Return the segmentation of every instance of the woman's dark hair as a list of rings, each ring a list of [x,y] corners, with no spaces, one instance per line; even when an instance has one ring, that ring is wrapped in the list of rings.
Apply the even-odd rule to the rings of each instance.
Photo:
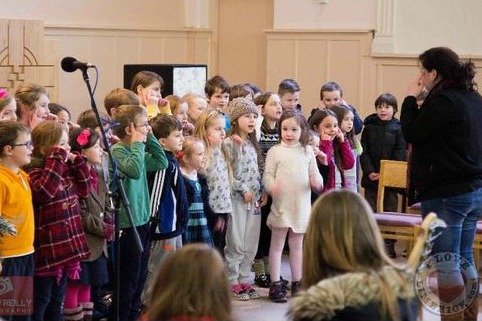
[[[445,47],[434,47],[426,51],[419,55],[420,64],[428,71],[437,70],[437,75],[441,77],[441,82],[445,82],[444,87],[451,86],[461,86],[470,91],[477,90],[477,85],[474,79],[476,71],[475,65],[470,60],[466,62],[462,62],[457,54],[452,49]],[[451,84],[447,84],[448,81]]]

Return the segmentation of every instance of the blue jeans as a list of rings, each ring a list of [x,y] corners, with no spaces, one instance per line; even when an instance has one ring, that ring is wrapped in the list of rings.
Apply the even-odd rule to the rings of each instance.
[[[447,227],[442,233],[435,241],[432,254],[447,252],[455,253],[465,258],[469,263],[473,263],[473,244],[475,236],[477,220],[479,219],[482,213],[482,187],[475,191],[464,194],[446,198],[438,198],[422,201],[421,204],[422,216],[424,217],[431,212],[435,212],[439,218],[445,220]]]
[[[49,277],[34,277],[34,313],[32,317],[32,321],[40,321],[44,320],[55,321],[63,321],[63,303],[65,298],[67,278],[65,272],[59,282],[57,282],[57,276]]]
[[[424,217],[431,212],[435,212],[437,216],[445,221],[447,226],[439,237],[435,240],[432,253],[436,259],[432,262],[443,262],[436,265],[438,285],[438,295],[442,302],[456,303],[454,293],[459,293],[463,290],[465,294],[464,305],[464,313],[471,313],[474,308],[476,316],[478,304],[477,296],[472,297],[469,289],[473,284],[477,284],[477,272],[473,263],[473,246],[476,230],[477,221],[482,213],[482,187],[475,191],[447,198],[437,198],[421,202],[422,216]],[[442,260],[440,258],[454,257],[454,255],[443,255],[437,256],[437,254],[445,252],[454,253],[461,256],[471,265],[448,259]],[[443,308],[448,306],[441,303],[440,307],[441,315],[450,311]],[[474,292],[478,293],[478,289]]]

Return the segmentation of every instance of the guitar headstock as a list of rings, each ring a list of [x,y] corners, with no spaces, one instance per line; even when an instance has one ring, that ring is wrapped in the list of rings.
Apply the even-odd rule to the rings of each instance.
[[[441,219],[439,219],[435,213],[431,212],[426,216],[421,225],[418,229],[417,236],[414,247],[408,259],[407,263],[407,267],[411,269],[415,272],[418,268],[420,263],[427,259],[431,252],[435,240],[442,233],[442,229],[447,227],[446,223]]]

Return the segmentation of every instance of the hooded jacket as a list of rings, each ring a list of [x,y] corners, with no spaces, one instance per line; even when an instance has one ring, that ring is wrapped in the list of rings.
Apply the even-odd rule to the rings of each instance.
[[[395,117],[388,121],[381,120],[375,113],[366,118],[364,122],[365,126],[361,138],[361,143],[364,151],[360,158],[361,167],[363,172],[361,186],[376,188],[378,185],[378,181],[371,181],[368,176],[371,172],[380,173],[380,160],[393,160],[402,161],[406,160],[406,143],[402,134],[400,122]]]
[[[323,280],[298,294],[292,301],[288,314],[290,320],[297,321],[348,320],[352,321],[363,320],[369,321],[384,320],[390,320],[389,315],[384,318],[380,317],[379,308],[381,300],[381,294],[382,282],[387,282],[389,287],[398,300],[399,306],[400,320],[405,321],[416,320],[417,301],[410,275],[399,271],[392,267],[386,266],[379,273],[371,272],[362,272],[348,273]]]
[[[403,132],[407,141],[412,144],[411,175],[411,185],[415,190],[417,198],[421,200],[455,196],[468,193],[482,187],[482,96],[476,91],[468,91],[460,87],[449,87],[438,90],[432,89],[429,95],[419,109],[415,97],[411,96],[406,97],[403,103],[401,116]]]

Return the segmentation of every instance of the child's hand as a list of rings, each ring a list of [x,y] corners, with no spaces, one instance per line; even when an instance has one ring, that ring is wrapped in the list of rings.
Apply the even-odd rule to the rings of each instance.
[[[323,132],[320,136],[321,140],[332,140],[333,138],[333,137]]]
[[[76,157],[77,157],[77,154],[73,153],[72,153],[69,151],[67,151],[67,157],[66,161],[69,161],[73,163],[74,162]]]
[[[242,139],[239,135],[235,134],[231,136],[233,143],[235,143],[237,145],[241,145],[243,144],[243,140]]]
[[[183,127],[183,130],[189,133],[191,133],[194,129],[195,126],[189,122],[186,122]]]
[[[158,106],[160,99],[159,95],[158,95],[153,91],[150,90],[150,88],[143,88],[141,92],[141,97],[146,107],[148,106],[146,105],[153,105]]]
[[[68,126],[70,131],[74,129],[81,128],[79,124],[78,126],[78,124],[71,121],[68,121]]]
[[[46,115],[45,120],[59,121],[58,120],[58,116],[52,113],[50,113]]]
[[[243,193],[244,202],[247,203],[252,203],[254,200],[254,196],[252,192],[250,191],[246,191],[248,192]]]
[[[326,153],[320,150],[318,150],[318,152],[315,156],[322,165],[328,165],[328,161]]]
[[[161,98],[161,99],[158,100],[158,107],[160,108],[165,107],[169,105],[169,101],[166,99]]]
[[[262,207],[266,205],[268,200],[268,195],[267,193],[263,191],[259,201],[259,207]]]
[[[378,173],[373,172],[368,175],[368,176],[371,181],[378,181],[379,179],[379,173]]]
[[[164,99],[160,98],[162,99],[159,99],[158,106],[157,106],[159,111],[163,114],[172,115],[172,112],[171,107],[168,100]]]
[[[225,227],[226,220],[225,219],[223,216],[218,216],[216,222],[214,226],[214,231],[224,231]]]
[[[336,133],[335,137],[337,137],[340,143],[344,142],[345,138],[344,139],[344,135],[341,129],[341,128],[338,127],[337,133]]]
[[[108,136],[108,141],[111,145],[115,144],[120,141],[120,138],[116,135],[111,134],[111,135]]]
[[[130,126],[131,138],[131,142],[145,142],[146,140],[146,135],[136,130],[136,128],[134,124],[132,122]]]

